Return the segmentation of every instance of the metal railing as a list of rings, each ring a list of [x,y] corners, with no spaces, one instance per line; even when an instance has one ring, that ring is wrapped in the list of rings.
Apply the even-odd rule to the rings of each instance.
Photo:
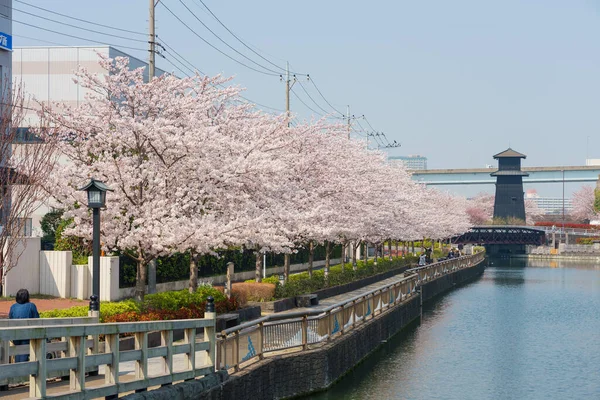
[[[313,310],[274,314],[227,329],[217,334],[217,354],[216,365],[218,369],[231,369],[237,371],[262,359],[267,355],[285,352],[303,351],[309,348],[326,343],[350,331],[372,319],[376,316],[407,301],[416,295],[418,285],[428,282],[446,274],[475,265],[483,260],[484,252],[472,255],[444,261],[406,271],[398,280],[330,306]]]
[[[215,314],[207,312],[205,319],[124,323],[60,325],[56,326],[31,326],[27,329],[18,326],[0,329],[0,341],[29,340],[28,351],[30,361],[0,365],[0,378],[8,380],[25,376],[29,378],[29,398],[47,398],[46,380],[56,371],[66,371],[70,379],[70,386],[64,392],[53,392],[51,397],[59,399],[87,399],[117,395],[122,393],[194,378],[203,375],[215,372]],[[86,387],[85,373],[88,368],[104,365],[104,383],[99,386]],[[134,380],[120,380],[119,362],[135,361]],[[134,336],[134,350],[120,351],[120,337],[124,334]],[[157,357],[162,360],[162,373],[152,375],[149,372],[149,359]],[[148,334],[151,332],[160,332],[161,346],[148,348]],[[47,359],[47,352],[52,346],[66,354],[63,358]],[[100,353],[90,338],[104,337],[104,351]],[[173,334],[174,330],[183,330],[184,336],[183,343],[173,343]],[[175,370],[173,356],[183,353],[185,358],[182,369],[180,363]],[[9,355],[24,354],[20,349],[23,345],[6,347]],[[204,328],[204,338],[200,341],[195,340],[197,328]],[[62,338],[58,343],[47,343],[47,338]]]

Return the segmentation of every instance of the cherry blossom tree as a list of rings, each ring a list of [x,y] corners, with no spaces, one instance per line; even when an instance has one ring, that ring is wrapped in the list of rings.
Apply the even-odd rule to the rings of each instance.
[[[494,201],[494,195],[483,192],[468,200],[468,205],[466,211],[469,217],[470,221],[473,225],[481,225],[486,223],[492,220],[493,215]]]
[[[572,198],[573,209],[571,213],[576,219],[581,220],[592,220],[597,218],[598,214],[594,207],[595,195],[595,191],[593,187],[589,186],[582,186],[579,190],[573,193]]]

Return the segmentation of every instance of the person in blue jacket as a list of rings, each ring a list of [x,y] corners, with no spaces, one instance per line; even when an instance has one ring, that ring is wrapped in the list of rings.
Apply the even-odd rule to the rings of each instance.
[[[17,292],[16,299],[16,303],[11,306],[9,313],[9,319],[39,318],[39,314],[37,308],[34,303],[31,303],[29,299],[29,293],[27,289],[21,289]],[[27,362],[29,359],[29,355],[15,355],[15,362]],[[12,342],[16,345],[24,345],[29,344],[29,340],[16,340]]]

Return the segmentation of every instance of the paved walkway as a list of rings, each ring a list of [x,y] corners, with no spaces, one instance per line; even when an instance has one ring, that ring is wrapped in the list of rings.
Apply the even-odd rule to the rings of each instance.
[[[73,306],[84,306],[89,304],[89,300],[64,299],[60,298],[42,299],[37,299],[33,298],[29,300],[35,304],[39,312],[52,310],[57,309],[64,309],[69,308]],[[14,304],[15,300],[11,298],[6,299],[0,299],[0,318],[8,318],[8,314],[11,306]]]

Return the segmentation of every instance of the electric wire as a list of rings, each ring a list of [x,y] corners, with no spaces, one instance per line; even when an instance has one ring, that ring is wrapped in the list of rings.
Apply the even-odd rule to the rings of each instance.
[[[233,47],[224,40],[205,24],[187,5],[183,0],[179,0],[179,1],[197,21],[203,26],[220,41],[236,53],[259,67],[264,69],[277,75],[281,74],[280,72],[273,70],[253,60]]]
[[[336,109],[325,97],[320,90],[314,81],[314,80],[311,76],[310,79],[309,79],[319,94],[328,105],[335,111],[343,116],[345,116],[345,114]]]
[[[42,16],[15,8],[13,6],[12,10],[25,14],[30,15],[34,17],[53,22],[62,25],[98,34],[118,38],[124,40],[126,40],[143,43],[147,43],[147,41],[139,39],[135,39],[126,37],[119,35],[112,34],[99,31],[78,26],[53,19]]]
[[[191,32],[205,43],[218,52],[235,62],[247,68],[259,73],[272,76],[280,76],[280,74],[276,74],[263,71],[259,70],[248,65],[234,58],[216,47],[206,40],[187,24],[178,16],[167,6],[166,6],[164,2],[160,2],[161,5],[172,15],[183,25]]]
[[[220,25],[224,28],[236,39],[245,47],[262,59],[273,66],[285,72],[285,68],[282,67],[272,62],[268,59],[263,56],[252,48],[247,44],[224,24],[212,11],[204,2],[203,0],[196,0],[199,1]],[[309,76],[306,74],[302,74],[295,72],[293,72],[294,75],[303,76]]]
[[[47,43],[59,46],[67,46],[67,45],[60,43],[46,40],[32,37],[21,35],[14,35],[15,38],[20,38],[27,39],[40,42]]]
[[[19,0],[13,0],[16,2],[38,9],[57,15],[75,20],[102,27],[116,30],[133,34],[146,36],[149,34],[140,32],[119,28],[86,20],[60,13],[38,6]]]
[[[323,117],[323,115],[317,111],[312,108],[302,100],[302,99],[296,92],[293,88],[290,90],[303,105],[315,114],[321,117]]]
[[[331,113],[321,107],[312,97],[308,92],[300,80],[296,80],[300,85],[302,89],[311,101],[321,110],[327,115],[328,114],[330,114]]]
[[[142,51],[146,52],[146,49],[143,49],[129,46],[113,44],[94,40],[82,37],[61,32],[45,28],[13,19],[12,18],[12,22],[13,22],[34,28],[42,30],[64,36],[99,44],[128,49]],[[6,19],[11,19],[5,16],[0,15],[0,17]]]

